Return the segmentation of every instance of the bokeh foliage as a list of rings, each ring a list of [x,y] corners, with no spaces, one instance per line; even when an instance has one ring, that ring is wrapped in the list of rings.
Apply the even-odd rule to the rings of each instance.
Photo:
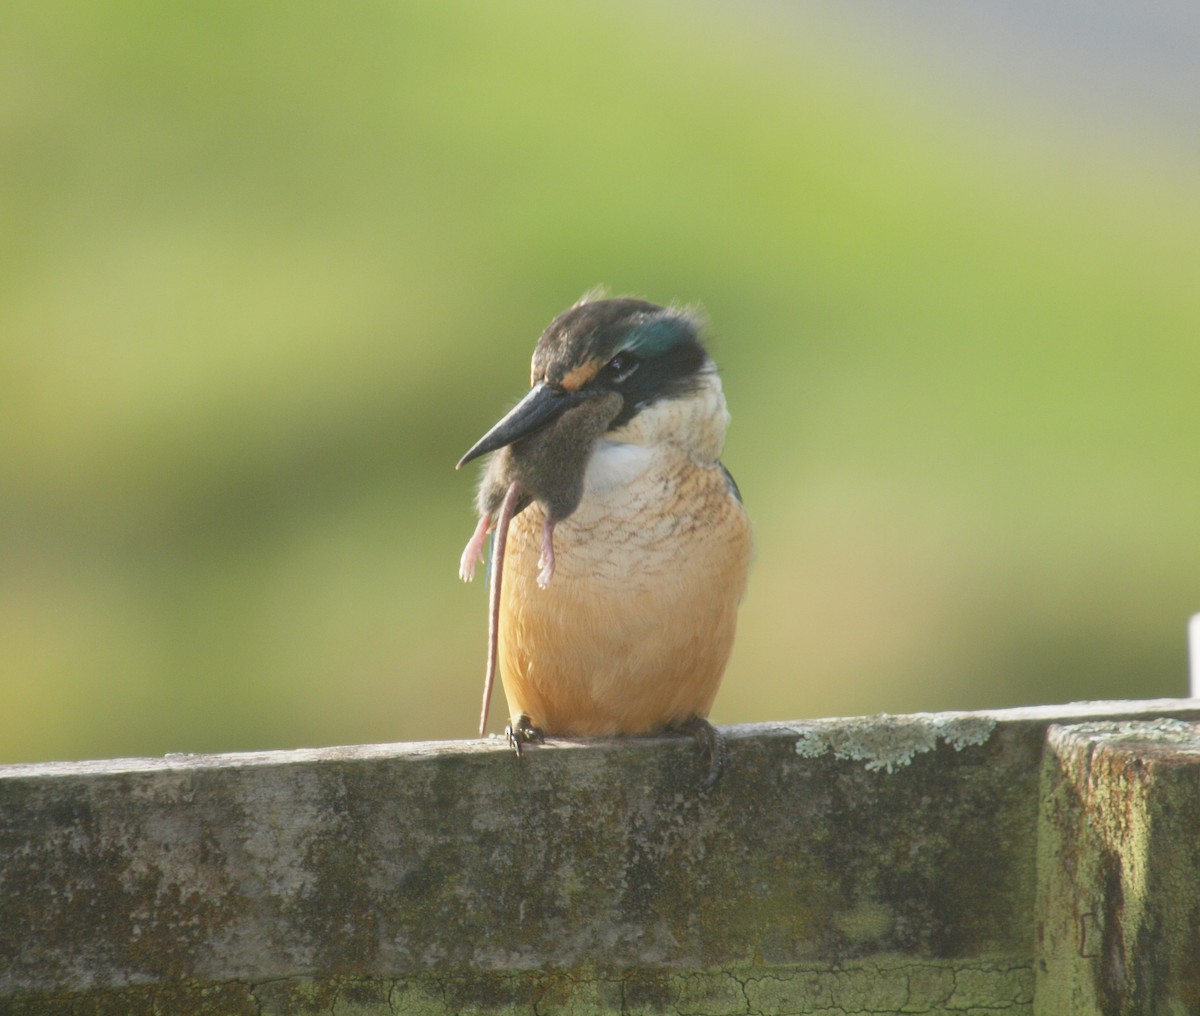
[[[1194,150],[1157,147],[1141,138],[1045,130],[1018,108],[977,107],[912,66],[886,61],[814,16],[777,31],[767,18],[684,4],[159,4],[144,2],[6,6],[0,32],[0,760],[279,747],[301,744],[471,736],[483,666],[484,593],[457,583],[456,558],[472,527],[470,480],[451,465],[525,386],[532,343],[548,319],[592,286],[705,306],[734,417],[726,455],[756,521],[758,552],[737,649],[714,717],[718,722],[1183,693],[1185,617],[1200,606],[1200,408],[1200,218]]]

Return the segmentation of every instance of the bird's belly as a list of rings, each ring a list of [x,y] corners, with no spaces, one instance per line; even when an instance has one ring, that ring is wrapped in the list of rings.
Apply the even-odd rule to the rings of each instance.
[[[501,675],[512,716],[523,714],[548,734],[585,735],[649,732],[709,712],[732,647],[738,603],[744,590],[751,545],[748,520],[718,468],[696,470],[685,484],[648,481],[606,497],[589,497],[555,529],[556,572],[546,590],[536,586],[543,514],[535,504],[513,521],[508,540],[502,594],[499,655]]]

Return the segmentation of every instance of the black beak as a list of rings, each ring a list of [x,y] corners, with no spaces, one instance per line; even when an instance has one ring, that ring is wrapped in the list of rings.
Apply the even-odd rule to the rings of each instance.
[[[456,468],[460,468],[465,464],[480,456],[511,444],[551,424],[565,411],[583,401],[587,395],[552,386],[543,382],[535,385],[525,397],[483,436],[459,461]]]

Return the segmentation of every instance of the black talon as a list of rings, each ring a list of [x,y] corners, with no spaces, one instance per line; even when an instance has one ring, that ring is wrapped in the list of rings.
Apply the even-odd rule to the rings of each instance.
[[[515,720],[507,724],[504,732],[507,743],[513,749],[519,761],[523,756],[523,748],[525,743],[544,741],[544,735],[542,730],[533,726],[529,717],[521,713]]]
[[[726,739],[722,732],[702,717],[694,717],[675,728],[681,733],[689,734],[695,740],[703,758],[707,760],[708,767],[700,787],[705,790],[713,787],[722,774],[728,759],[728,747]]]

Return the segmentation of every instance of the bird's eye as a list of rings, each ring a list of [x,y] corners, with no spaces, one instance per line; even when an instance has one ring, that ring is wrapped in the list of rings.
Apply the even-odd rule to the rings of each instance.
[[[639,363],[638,359],[631,353],[624,351],[613,357],[606,366],[605,371],[616,381],[622,381],[635,371]]]

